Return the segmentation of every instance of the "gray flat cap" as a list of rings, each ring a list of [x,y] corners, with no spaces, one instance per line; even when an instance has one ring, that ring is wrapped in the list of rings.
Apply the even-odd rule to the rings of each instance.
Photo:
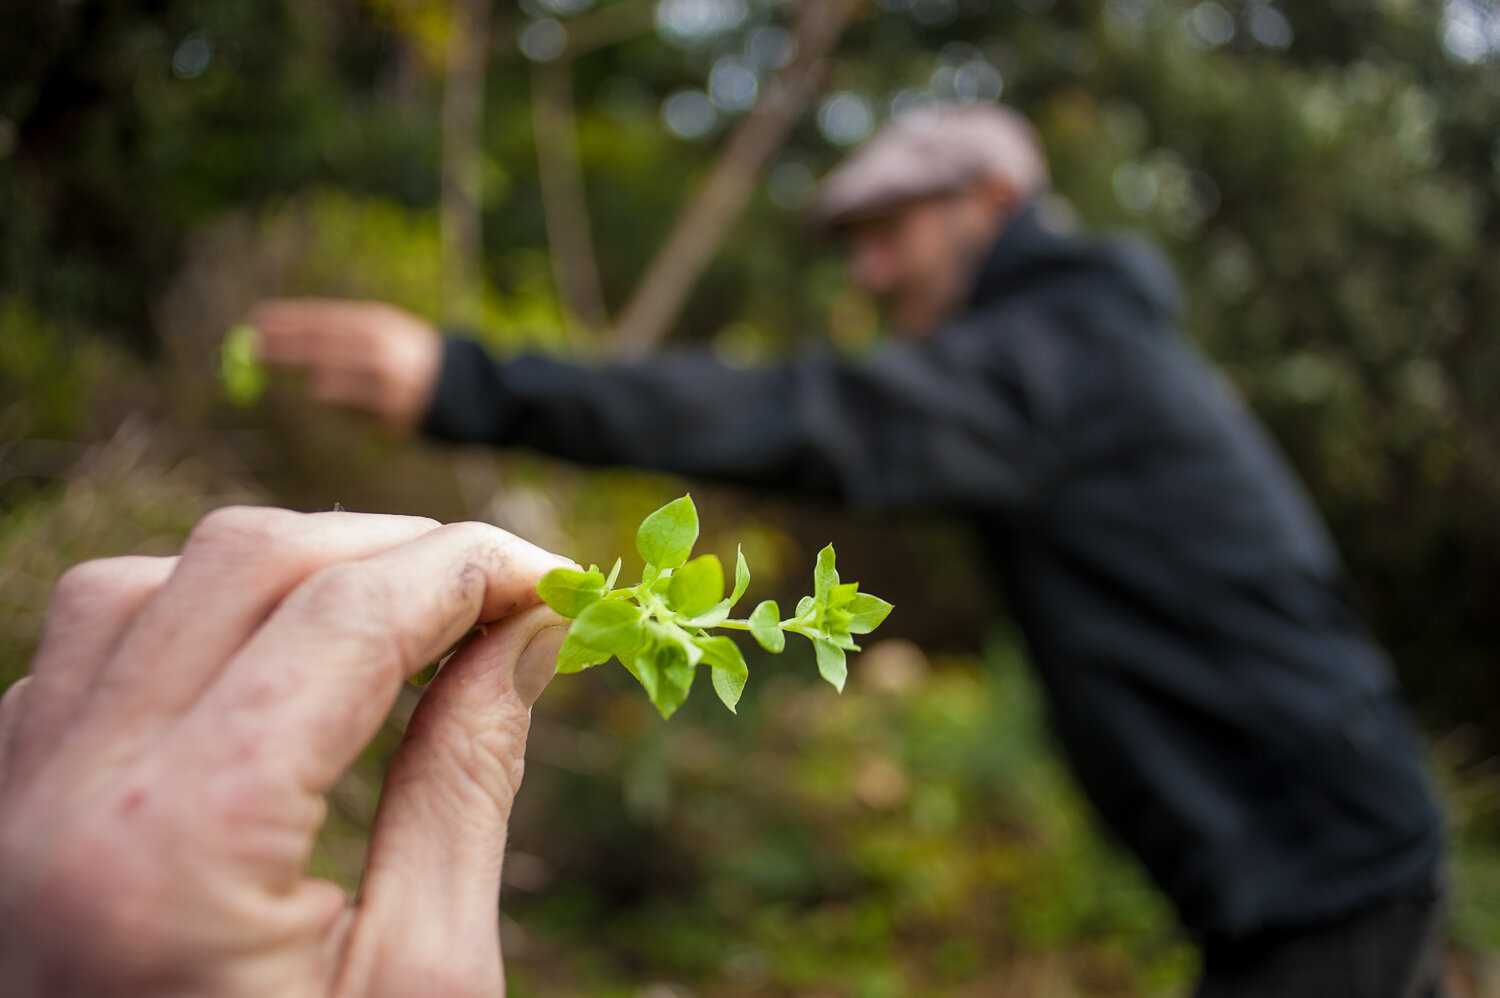
[[[1048,167],[1034,128],[1021,114],[1001,105],[943,104],[928,106],[899,115],[825,177],[809,210],[813,224],[829,229],[889,211],[906,202],[962,189],[980,179],[993,178],[1006,180],[1025,198],[1041,192],[1048,186]]]

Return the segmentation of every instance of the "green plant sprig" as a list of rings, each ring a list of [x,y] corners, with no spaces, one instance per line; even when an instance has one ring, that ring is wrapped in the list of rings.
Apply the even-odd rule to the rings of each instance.
[[[264,392],[268,378],[267,372],[259,358],[259,336],[255,328],[247,323],[240,323],[231,328],[221,346],[220,376],[227,398],[235,405],[242,408],[253,405]]]
[[[747,680],[748,668],[736,643],[713,629],[746,630],[767,652],[782,653],[788,631],[812,640],[820,674],[841,692],[847,676],[846,652],[859,650],[852,635],[869,633],[889,615],[891,604],[839,580],[832,544],[820,551],[814,571],[814,594],[801,598],[792,617],[782,619],[775,600],[762,601],[745,619],[730,619],[730,612],[749,586],[750,572],[741,549],[737,554],[732,592],[726,597],[723,565],[713,554],[690,557],[699,535],[699,518],[691,496],[682,496],[648,515],[637,530],[637,548],[646,565],[639,584],[615,588],[622,563],[618,558],[608,575],[592,564],[588,570],[555,569],[539,580],[538,593],[556,611],[573,622],[558,655],[558,673],[574,673],[616,658],[635,676],[663,717],[669,717],[686,699],[700,663],[710,666],[714,689],[725,706],[734,712]]]

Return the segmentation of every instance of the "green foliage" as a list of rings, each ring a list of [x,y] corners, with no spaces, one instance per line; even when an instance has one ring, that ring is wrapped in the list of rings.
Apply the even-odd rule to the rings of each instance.
[[[27,438],[66,439],[75,434],[81,421],[85,383],[90,373],[75,350],[70,350],[55,326],[29,302],[20,296],[0,296],[0,438],[10,441]]]
[[[859,650],[850,635],[872,631],[889,613],[892,605],[871,595],[859,593],[857,583],[840,583],[831,544],[819,553],[814,575],[815,593],[801,600],[795,616],[780,621],[774,601],[761,602],[748,619],[738,620],[728,616],[749,585],[750,573],[742,551],[737,554],[734,589],[726,599],[723,566],[712,553],[689,560],[700,530],[697,508],[687,494],[646,516],[637,533],[637,546],[645,565],[640,584],[614,589],[619,560],[608,578],[594,565],[586,571],[556,569],[538,583],[538,592],[551,608],[574,621],[559,653],[558,672],[571,673],[617,658],[641,684],[663,717],[668,717],[686,700],[699,663],[710,666],[716,693],[727,708],[735,712],[749,672],[739,647],[726,637],[708,633],[713,628],[747,630],[766,651],[783,651],[786,632],[801,634],[813,642],[820,675],[841,692],[847,675],[845,652]]]
[[[542,795],[522,803],[512,848],[547,865],[553,876],[542,892],[514,891],[505,910],[538,945],[507,963],[508,983],[517,996],[637,994],[654,981],[689,994],[904,995],[963,998],[1008,994],[1162,998],[1187,991],[1196,965],[1191,944],[1176,930],[1169,906],[1103,833],[1048,741],[1042,695],[1016,641],[995,640],[984,658],[917,659],[907,668],[891,668],[890,644],[872,645],[843,695],[780,672],[746,692],[736,724],[706,704],[688,703],[670,724],[641,729],[632,708],[650,711],[625,684],[557,687],[537,707],[558,746],[604,742],[614,748],[613,762],[582,773],[539,765],[528,771]],[[568,813],[566,828],[550,822],[526,832],[530,806]]]

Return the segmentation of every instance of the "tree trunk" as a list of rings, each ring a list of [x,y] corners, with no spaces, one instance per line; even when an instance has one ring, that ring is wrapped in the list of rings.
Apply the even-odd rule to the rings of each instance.
[[[444,321],[472,325],[480,319],[482,244],[481,201],[483,96],[491,10],[491,0],[453,0],[446,61],[442,108],[441,225],[444,282],[443,295]]]

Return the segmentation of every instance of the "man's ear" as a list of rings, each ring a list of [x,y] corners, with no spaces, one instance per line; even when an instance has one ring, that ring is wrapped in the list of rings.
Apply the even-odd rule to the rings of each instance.
[[[1014,185],[1000,177],[989,177],[980,184],[979,193],[985,204],[993,212],[997,232],[1005,227],[1018,212],[1022,206],[1023,200]]]

